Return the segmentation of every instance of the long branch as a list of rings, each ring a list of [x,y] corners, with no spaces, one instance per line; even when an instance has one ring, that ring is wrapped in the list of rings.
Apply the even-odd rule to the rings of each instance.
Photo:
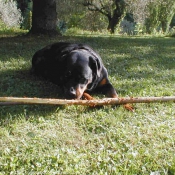
[[[105,10],[104,6],[101,8],[97,7],[97,5],[96,5],[91,2],[87,1],[88,2],[81,3],[88,8],[88,10],[92,11],[96,11],[108,17],[109,15],[110,17],[110,14],[105,12]]]
[[[94,106],[113,105],[120,105],[130,103],[145,103],[164,102],[168,102],[170,101],[175,102],[175,96],[167,96],[163,97],[132,97],[114,98],[109,98],[90,100],[71,100],[59,99],[41,98],[28,98],[10,97],[0,97],[0,105],[20,105],[29,104],[33,105],[36,104],[55,105],[77,105]]]

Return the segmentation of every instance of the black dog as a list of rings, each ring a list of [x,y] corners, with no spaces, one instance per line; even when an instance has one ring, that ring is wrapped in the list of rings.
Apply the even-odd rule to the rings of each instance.
[[[113,98],[117,97],[117,93],[111,84],[108,79],[108,75],[107,71],[102,62],[101,58],[93,49],[86,45],[82,44],[73,44],[64,42],[60,42],[48,46],[36,52],[33,57],[32,62],[32,71],[37,75],[41,76],[62,87],[64,91],[66,98],[73,99],[80,99],[85,91],[92,91],[97,90],[102,93],[108,96]]]

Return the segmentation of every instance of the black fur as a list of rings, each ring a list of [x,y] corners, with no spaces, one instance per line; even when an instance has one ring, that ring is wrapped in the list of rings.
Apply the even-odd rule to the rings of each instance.
[[[80,99],[85,91],[92,91],[97,90],[110,97],[117,97],[117,93],[109,81],[107,71],[102,62],[101,58],[93,49],[86,45],[82,44],[73,44],[64,42],[60,42],[45,47],[35,53],[32,59],[32,70],[36,75],[41,76],[62,87],[64,91],[66,98],[73,99]]]

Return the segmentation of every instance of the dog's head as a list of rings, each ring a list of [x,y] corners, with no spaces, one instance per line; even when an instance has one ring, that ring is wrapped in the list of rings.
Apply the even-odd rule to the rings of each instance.
[[[77,49],[79,50],[74,50],[67,54],[66,55],[66,65],[64,75],[62,78],[63,83],[63,87],[65,94],[66,98],[73,99],[80,99],[85,91],[88,90],[92,90],[97,86],[98,80],[101,74],[102,66],[102,64],[100,58],[96,55],[84,49]]]

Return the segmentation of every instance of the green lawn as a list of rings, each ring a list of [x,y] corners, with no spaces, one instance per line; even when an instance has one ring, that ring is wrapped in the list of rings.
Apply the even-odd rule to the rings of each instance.
[[[107,174],[136,175],[161,175],[166,174],[171,175],[175,174],[175,103],[171,102],[167,103],[141,104],[135,104],[136,112],[130,112],[126,110],[121,106],[112,107],[106,106],[99,108],[90,108],[82,106],[49,106],[39,105],[0,106],[0,174],[8,175],[6,174],[18,175],[27,174],[32,175],[36,174],[40,175],[67,174],[85,174],[102,175]],[[121,97],[130,96],[170,96],[175,95],[175,38],[151,37],[92,36],[69,36],[50,38],[1,35],[0,42],[0,96],[33,97],[63,98],[62,93],[58,87],[50,83],[36,77],[30,74],[31,62],[32,55],[39,49],[48,44],[59,41],[81,42],[89,44],[100,54],[109,73],[109,77],[112,83]],[[97,94],[94,98],[104,98]]]

